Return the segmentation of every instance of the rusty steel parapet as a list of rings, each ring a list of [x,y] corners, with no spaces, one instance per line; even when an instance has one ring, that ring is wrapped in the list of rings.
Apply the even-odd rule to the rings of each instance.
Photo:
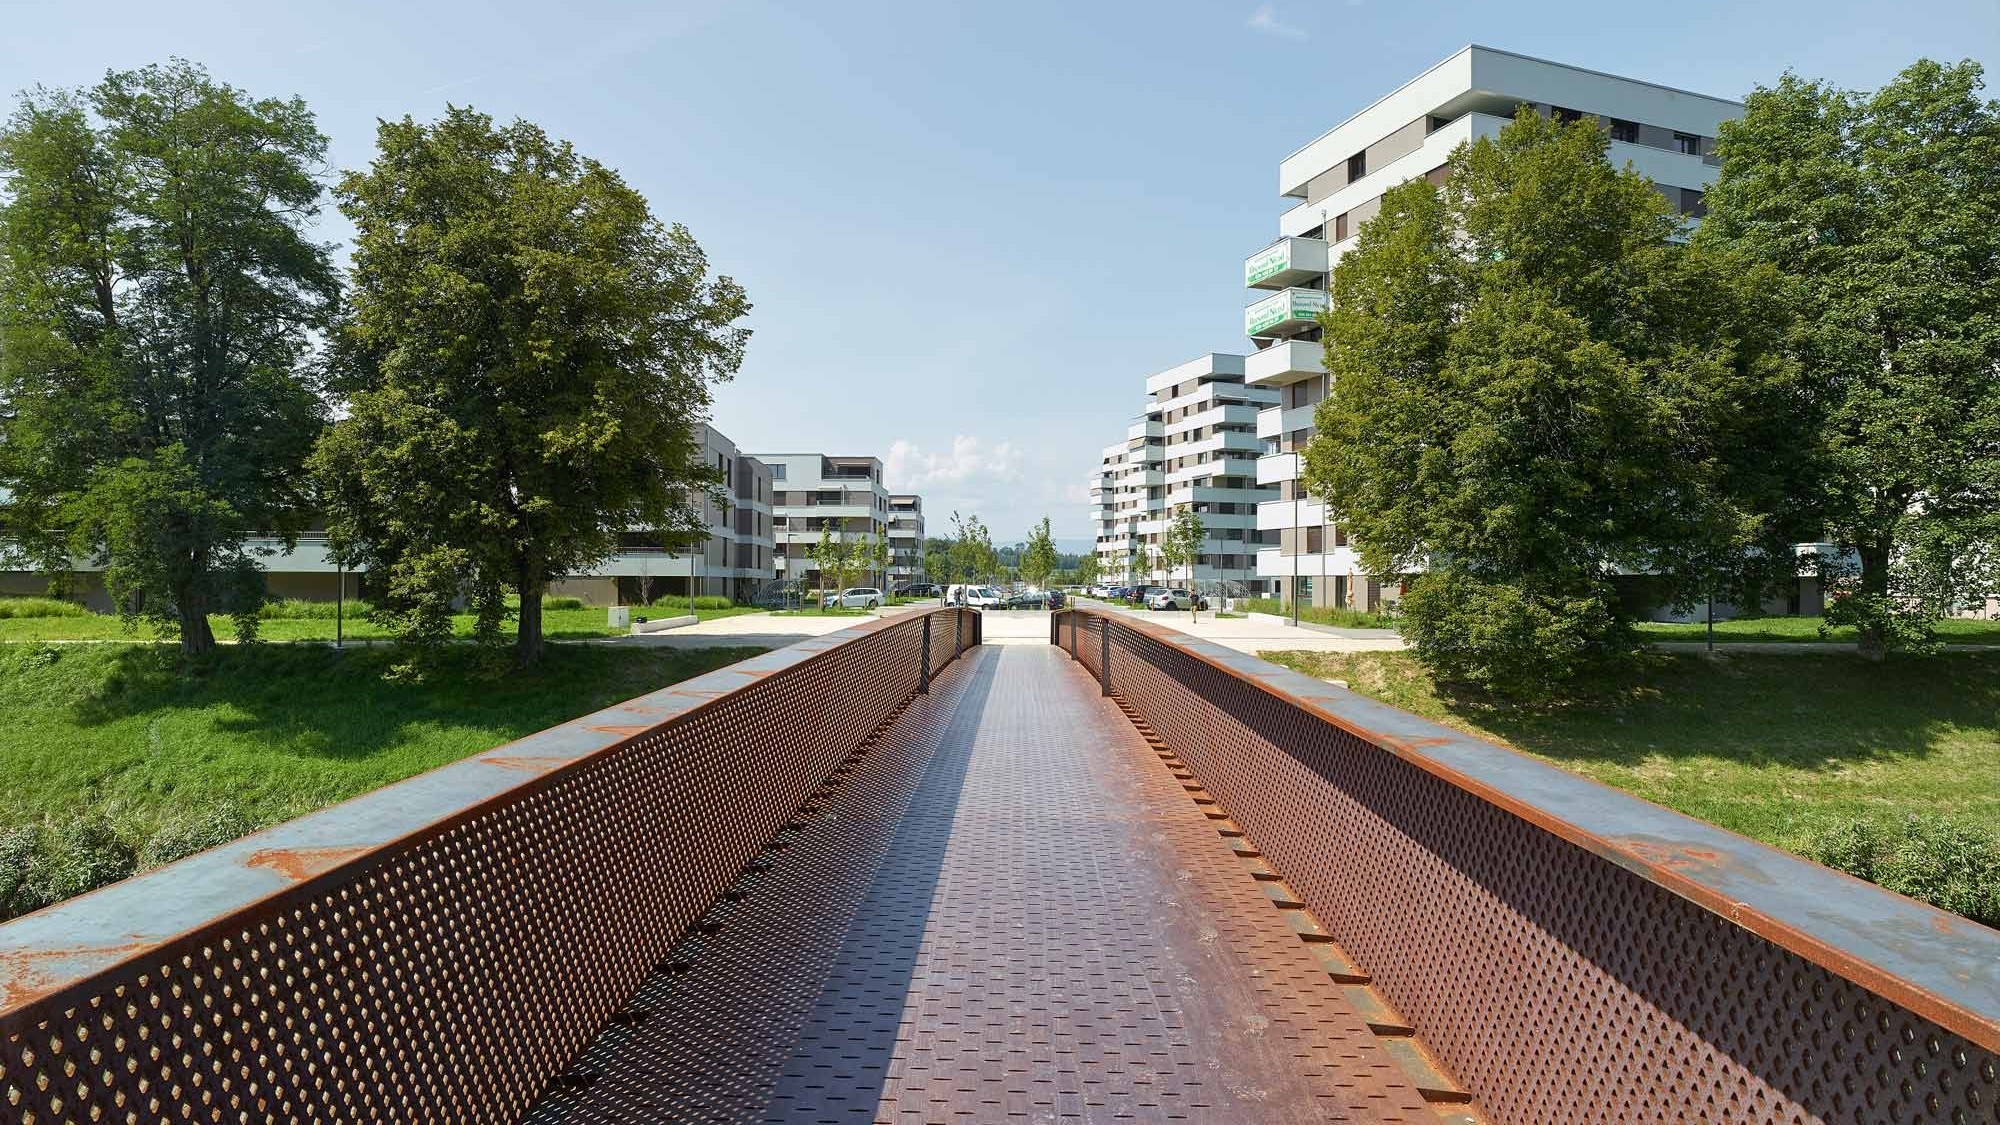
[[[394,784],[0,926],[0,1120],[11,1122],[498,1122],[515,1120],[695,920],[856,745],[918,690],[924,625],[958,641],[931,644],[928,670],[935,674],[980,636],[976,611],[934,608],[868,622],[744,661]]]
[[[1990,1125],[2000,1121],[2000,933],[1539,761],[1257,659],[1120,612],[1064,610],[1050,630],[1092,672],[1143,716],[1164,738],[1497,1123],[1706,1121],[1711,1122]]]

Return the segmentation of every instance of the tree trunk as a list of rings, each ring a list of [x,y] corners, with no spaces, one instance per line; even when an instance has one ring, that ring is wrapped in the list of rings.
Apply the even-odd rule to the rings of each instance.
[[[1890,552],[1889,540],[1886,536],[1873,542],[1866,542],[1856,547],[1861,563],[1859,590],[1860,596],[1886,598],[1888,593],[1888,564]],[[1885,659],[1886,639],[1883,624],[1879,618],[1870,618],[1859,626],[1858,651],[1866,659],[1878,661]]]
[[[204,605],[199,598],[186,591],[180,591],[176,597],[177,615],[179,619],[180,651],[184,657],[200,656],[212,652],[217,644],[208,620]]]
[[[516,651],[516,666],[522,668],[532,668],[541,661],[545,650],[543,630],[542,601],[547,579],[529,567],[523,566],[518,583],[519,604]]]

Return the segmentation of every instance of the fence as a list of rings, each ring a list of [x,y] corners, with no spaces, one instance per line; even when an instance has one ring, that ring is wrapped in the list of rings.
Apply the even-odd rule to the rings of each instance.
[[[1560,770],[1252,658],[1125,615],[1079,609],[1055,615],[1050,637],[1153,726],[1494,1121],[1527,1125],[1571,1122],[2000,1123],[2000,933]]]
[[[765,655],[611,708],[0,926],[0,1119],[12,1122],[498,1122],[515,1120],[854,747],[981,635],[976,612],[940,608],[879,620]]]

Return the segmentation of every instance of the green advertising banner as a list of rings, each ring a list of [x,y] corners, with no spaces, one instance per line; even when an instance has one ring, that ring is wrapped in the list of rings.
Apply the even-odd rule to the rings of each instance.
[[[1246,285],[1254,285],[1258,282],[1282,272],[1290,266],[1289,248],[1282,244],[1249,259],[1246,263]]]

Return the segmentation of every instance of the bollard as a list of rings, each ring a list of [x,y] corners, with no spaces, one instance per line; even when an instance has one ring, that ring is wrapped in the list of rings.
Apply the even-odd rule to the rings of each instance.
[[[927,694],[930,680],[929,666],[930,662],[932,623],[932,615],[925,615],[922,626],[920,672],[918,694]]]

